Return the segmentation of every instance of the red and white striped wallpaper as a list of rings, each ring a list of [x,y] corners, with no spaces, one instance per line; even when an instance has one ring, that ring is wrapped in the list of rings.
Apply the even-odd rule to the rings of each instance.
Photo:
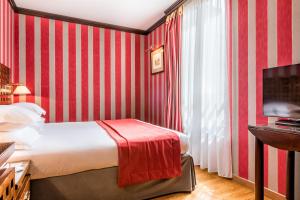
[[[26,97],[19,97],[26,101],[38,103],[47,110],[47,119],[51,122],[74,121],[82,121],[102,119],[112,119],[129,117],[145,119],[145,96],[150,97],[146,93],[144,89],[147,65],[145,60],[147,45],[147,36],[100,28],[37,17],[15,14],[14,17],[14,44],[15,48],[13,78],[15,82],[23,83],[31,90],[32,94]],[[19,101],[18,96],[14,101]]]
[[[12,35],[13,31],[13,18],[14,12],[11,8],[7,0],[0,0],[0,63],[1,63],[11,68],[13,63],[13,39]]]
[[[94,27],[37,17],[14,14],[14,63],[13,78],[14,82],[23,83],[31,90],[32,94],[26,97],[20,97],[24,101],[36,102],[48,111],[47,119],[51,122],[70,121],[79,121],[116,118],[135,117],[159,125],[163,125],[164,83],[164,72],[152,75],[150,69],[150,51],[164,44],[164,24],[157,28],[147,36]],[[20,101],[17,96],[14,101]]]
[[[79,121],[116,118],[135,117],[159,125],[164,125],[164,73],[152,75],[150,71],[150,50],[162,45],[164,40],[164,24],[146,36],[93,27],[54,20],[15,14],[14,19],[14,39],[14,64],[13,77],[14,81],[26,84],[34,94],[23,100],[33,101],[42,105],[48,111],[47,120],[52,121]],[[232,0],[232,86],[233,156],[234,174],[247,179],[254,181],[254,137],[246,130],[249,123],[259,123],[275,120],[262,116],[262,81],[261,70],[265,67],[270,67],[300,62],[300,0]],[[265,146],[265,185],[272,190],[285,193],[285,170],[286,152]],[[1,49],[0,58],[5,57],[9,61],[3,52],[3,29],[3,21],[1,16],[0,20],[1,26]],[[3,4],[1,0],[1,10]]]
[[[164,44],[164,38],[165,24],[163,24],[147,35],[147,39],[146,44],[149,47],[147,53],[147,59],[149,61],[145,63],[148,70],[145,77],[145,87],[146,95],[145,93],[146,104],[145,111],[147,114],[146,121],[158,125],[164,126],[164,110],[165,84],[164,79],[165,81],[165,73],[163,72],[151,75],[150,67],[151,69],[150,62],[150,51],[159,47]]]
[[[262,111],[262,69],[266,67],[280,66],[295,63],[300,63],[300,0],[232,0],[232,16],[233,30],[232,34],[233,44],[233,69],[232,73],[233,83],[233,143],[234,165],[234,174],[249,180],[254,181],[255,149],[255,144],[254,137],[249,133],[247,128],[248,124],[262,123],[275,120],[276,119],[264,117]],[[265,146],[265,185],[272,190],[285,194],[286,172],[286,152],[267,146]]]

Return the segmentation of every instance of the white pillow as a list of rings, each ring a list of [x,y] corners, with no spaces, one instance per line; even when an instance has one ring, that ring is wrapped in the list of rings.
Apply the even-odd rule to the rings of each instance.
[[[6,132],[18,130],[23,128],[27,126],[26,125],[17,123],[4,122],[0,122],[0,132]]]
[[[4,132],[0,132],[0,141],[1,143],[8,142],[15,142],[15,149],[20,150],[27,150],[31,148],[34,142],[35,142],[38,140],[40,136],[38,132],[33,128],[29,127],[25,127],[17,130]]]
[[[0,122],[18,123],[21,124],[30,125],[39,122],[44,122],[44,119],[35,112],[25,108],[17,106],[11,105],[10,105],[3,108],[0,108]]]
[[[4,117],[9,110],[11,109],[11,106],[9,105],[0,105],[0,122],[3,122],[4,121]]]
[[[41,116],[46,114],[46,112],[43,108],[38,105],[33,103],[24,102],[20,102],[18,103],[14,103],[13,105],[25,108],[35,112],[39,115]]]
[[[45,118],[42,118],[41,116],[41,120],[33,123],[29,125],[34,128],[39,132],[43,129],[45,122]]]

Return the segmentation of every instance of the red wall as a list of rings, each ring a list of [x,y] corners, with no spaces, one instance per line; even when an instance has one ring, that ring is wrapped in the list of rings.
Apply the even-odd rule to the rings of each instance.
[[[13,59],[13,39],[12,35],[13,31],[13,13],[14,13],[9,4],[7,0],[0,0],[0,63],[1,63],[9,67],[12,67]]]
[[[165,26],[163,24],[150,33],[147,37],[146,42],[149,48],[147,52],[147,58],[148,62],[146,63],[146,67],[148,71],[145,77],[145,88],[146,94],[145,98],[147,102],[145,107],[146,117],[146,121],[159,125],[164,125],[164,109],[165,91],[165,87],[164,83],[165,77],[165,73],[163,72],[152,75],[150,69],[151,69],[150,54],[151,50],[159,47],[164,44],[164,30]]]
[[[11,63],[14,62],[13,73],[13,81],[17,83],[24,83],[33,94],[26,97],[15,97],[15,101],[28,101],[38,103],[47,110],[47,120],[52,122],[69,121],[79,121],[116,118],[135,117],[159,125],[164,125],[164,72],[152,75],[150,69],[150,51],[164,44],[164,25],[162,25],[146,36],[99,28],[37,17],[14,14],[5,0],[0,2],[5,2],[11,13],[11,30],[7,36],[11,36],[11,51],[14,50],[14,56],[10,55]]]
[[[233,26],[233,106],[233,143],[234,165],[234,173],[244,178],[254,181],[254,168],[255,158],[254,137],[248,132],[247,128],[248,124],[263,123],[270,121],[274,121],[276,119],[264,117],[262,110],[262,69],[269,67],[280,66],[300,62],[300,2],[297,0],[258,0],[254,1],[246,0],[232,0],[233,8],[232,12]],[[272,190],[285,194],[286,170],[286,152],[265,146],[265,185]]]
[[[152,75],[150,69],[150,51],[164,44],[164,24],[146,36],[99,28],[30,16],[15,14],[14,38],[15,46],[14,63],[14,74],[13,78],[15,82],[23,83],[31,90],[32,94],[26,97],[15,98],[16,101],[29,101],[42,105],[47,111],[47,119],[52,122],[69,121],[81,121],[103,119],[110,119],[130,117],[137,118],[159,125],[164,125],[164,72]]]
[[[24,82],[34,94],[23,100],[34,101],[39,103],[48,110],[48,117],[50,121],[75,121],[111,118],[135,117],[164,126],[163,111],[165,93],[164,88],[164,73],[151,75],[150,68],[150,48],[155,48],[163,44],[164,32],[164,24],[147,36],[143,36],[106,29],[102,29],[58,21],[15,14],[14,39],[15,50],[14,65],[14,78],[16,82]],[[275,119],[263,117],[262,112],[262,81],[261,72],[262,68],[300,62],[300,2],[296,0],[232,0],[232,78],[233,156],[234,174],[250,180],[254,181],[254,139],[247,129],[248,124],[267,122]],[[265,172],[266,187],[284,194],[285,188],[285,168],[286,152],[265,146]],[[0,56],[2,60],[3,50],[1,49]],[[3,40],[1,35],[1,47],[2,49]]]
[[[25,84],[31,90],[32,94],[22,99],[16,98],[16,101],[23,100],[40,104],[47,110],[47,119],[52,122],[69,121],[82,121],[102,119],[114,119],[128,117],[143,119],[145,118],[145,112],[144,107],[148,103],[145,99],[146,93],[144,89],[146,68],[145,61],[147,42],[147,37],[135,34],[65,22],[56,20],[51,20],[43,18],[15,14],[14,39],[15,43],[14,70],[14,81]]]

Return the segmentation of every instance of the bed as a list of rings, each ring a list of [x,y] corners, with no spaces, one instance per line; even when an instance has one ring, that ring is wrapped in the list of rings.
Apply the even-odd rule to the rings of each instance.
[[[190,192],[194,190],[196,183],[193,160],[191,156],[187,154],[188,150],[188,138],[183,134],[176,132],[180,142],[180,147],[178,153],[178,164],[181,170],[181,175],[173,178],[168,178],[149,181],[124,187],[120,187],[117,180],[120,172],[119,157],[120,157],[119,146],[107,131],[96,122],[68,122],[64,123],[48,123],[38,126],[39,137],[34,142],[29,149],[16,150],[9,160],[11,162],[25,160],[32,160],[29,171],[31,174],[31,200],[65,200],[102,199],[106,200],[115,199],[133,200],[138,199],[147,199],[176,192]],[[9,81],[10,73],[10,69],[0,64],[0,105],[7,104],[11,104],[11,87]]]
[[[145,199],[176,192],[190,192],[194,190],[195,184],[195,178],[193,160],[187,153],[188,149],[187,137],[180,133],[177,133],[180,139],[181,155],[182,176],[170,179],[156,180],[122,188],[117,185],[118,165],[118,154],[117,145],[104,129],[99,126],[96,122],[70,122],[68,123],[49,123],[44,125],[40,131],[40,137],[29,150],[20,150],[15,152],[12,156],[9,161],[31,160],[30,172],[32,177],[31,186],[31,199],[47,200],[54,199],[68,199],[72,200],[81,199],[121,199]]]

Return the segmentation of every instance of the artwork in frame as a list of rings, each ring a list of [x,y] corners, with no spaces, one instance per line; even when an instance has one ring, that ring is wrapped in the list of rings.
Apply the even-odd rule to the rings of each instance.
[[[152,51],[151,52],[151,73],[153,74],[161,72],[165,71],[164,70],[164,48],[165,47],[161,46],[160,47]]]

